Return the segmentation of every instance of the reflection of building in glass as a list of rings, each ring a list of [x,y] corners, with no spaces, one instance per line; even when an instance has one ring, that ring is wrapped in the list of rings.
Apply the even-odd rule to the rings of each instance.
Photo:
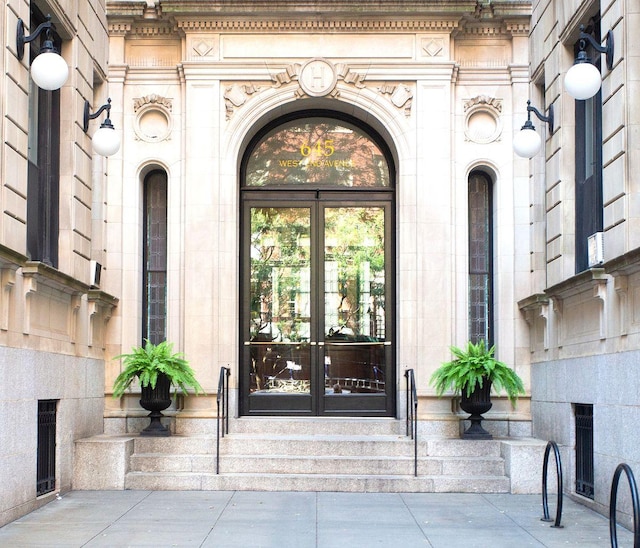
[[[247,185],[254,186],[289,184],[323,184],[345,186],[389,186],[389,177],[383,152],[361,129],[345,122],[328,122],[322,118],[307,118],[304,123],[295,121],[279,125],[274,129],[268,132],[254,149],[247,164]]]

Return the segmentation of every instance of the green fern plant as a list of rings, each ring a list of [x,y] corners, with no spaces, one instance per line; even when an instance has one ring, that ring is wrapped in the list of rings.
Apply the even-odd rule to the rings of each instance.
[[[429,383],[436,388],[437,395],[442,396],[448,389],[460,394],[464,389],[468,398],[477,386],[482,387],[484,382],[488,381],[492,383],[492,388],[497,392],[504,390],[507,394],[512,405],[515,406],[518,396],[525,394],[523,383],[515,371],[494,357],[495,345],[487,349],[484,339],[476,343],[468,342],[466,349],[452,346],[450,350],[455,359],[442,364],[433,374]]]
[[[192,387],[196,395],[205,392],[195,377],[193,369],[189,365],[182,353],[173,353],[173,344],[163,341],[156,345],[146,339],[144,347],[133,347],[131,353],[118,355],[113,359],[122,359],[124,368],[115,380],[113,387],[113,398],[121,397],[134,380],[138,379],[141,386],[155,388],[159,374],[164,373],[170,380],[172,385],[187,394],[187,387]]]

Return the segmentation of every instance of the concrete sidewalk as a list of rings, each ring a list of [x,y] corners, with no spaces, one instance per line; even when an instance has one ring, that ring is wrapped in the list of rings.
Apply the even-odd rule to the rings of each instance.
[[[87,546],[131,547],[138,546],[171,547],[175,546],[304,548],[311,547],[414,547],[471,548],[555,547],[578,546],[582,548],[610,546],[609,523],[606,518],[566,498],[563,505],[562,528],[553,528],[542,520],[541,496],[535,495],[413,493],[409,494],[301,492],[127,491],[74,491],[0,529],[0,547],[56,546],[65,548]],[[621,546],[633,546],[633,538],[629,530],[618,527],[618,540]],[[555,496],[549,508],[555,518]]]

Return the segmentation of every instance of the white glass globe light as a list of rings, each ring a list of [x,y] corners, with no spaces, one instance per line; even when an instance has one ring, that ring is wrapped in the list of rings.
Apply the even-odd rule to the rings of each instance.
[[[564,85],[567,92],[573,97],[578,100],[585,100],[594,96],[600,88],[602,83],[600,71],[592,64],[588,62],[580,62],[575,64],[567,71],[564,81]]]
[[[523,128],[514,136],[513,143],[514,152],[519,156],[525,158],[531,158],[537,154],[541,148],[542,142],[540,135],[532,128]]]
[[[68,78],[69,71],[67,63],[59,54],[50,51],[38,54],[31,65],[30,69],[32,78],[38,87],[47,90],[56,90],[62,87]]]
[[[119,150],[121,142],[120,133],[116,131],[113,127],[100,127],[94,134],[92,140],[93,149],[98,154],[106,157],[111,156]]]

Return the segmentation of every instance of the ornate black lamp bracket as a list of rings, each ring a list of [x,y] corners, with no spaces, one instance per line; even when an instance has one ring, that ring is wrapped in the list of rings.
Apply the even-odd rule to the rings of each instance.
[[[549,112],[548,116],[544,116],[540,111],[531,105],[531,101],[529,99],[527,102],[527,110],[528,118],[524,125],[523,125],[521,129],[529,129],[536,130],[531,121],[531,111],[536,115],[538,119],[548,124],[550,134],[553,134],[554,128],[554,118],[553,105],[549,105],[548,112]]]
[[[16,37],[16,52],[19,60],[23,60],[24,54],[25,44],[34,41],[44,30],[45,34],[45,40],[40,50],[40,53],[50,51],[58,53],[57,49],[54,47],[51,32],[55,27],[51,21],[51,16],[47,15],[45,22],[40,24],[31,35],[25,36],[24,24],[22,19],[18,19]]]
[[[106,110],[107,115],[104,121],[100,127],[105,127],[109,128],[114,129],[110,119],[111,99],[109,98],[106,104],[100,107],[95,113],[91,114],[90,111],[90,106],[89,101],[85,100],[84,108],[83,125],[83,129],[85,133],[88,131],[89,121],[95,119],[100,116],[100,114]]]
[[[608,70],[612,70],[614,57],[614,39],[613,32],[610,30],[606,33],[605,46],[603,46],[599,43],[589,34],[584,32],[584,25],[580,26],[579,44],[580,50],[576,59],[576,63],[583,62],[590,62],[586,53],[586,42],[588,42],[594,49],[600,53],[605,53],[606,59],[606,65]]]

